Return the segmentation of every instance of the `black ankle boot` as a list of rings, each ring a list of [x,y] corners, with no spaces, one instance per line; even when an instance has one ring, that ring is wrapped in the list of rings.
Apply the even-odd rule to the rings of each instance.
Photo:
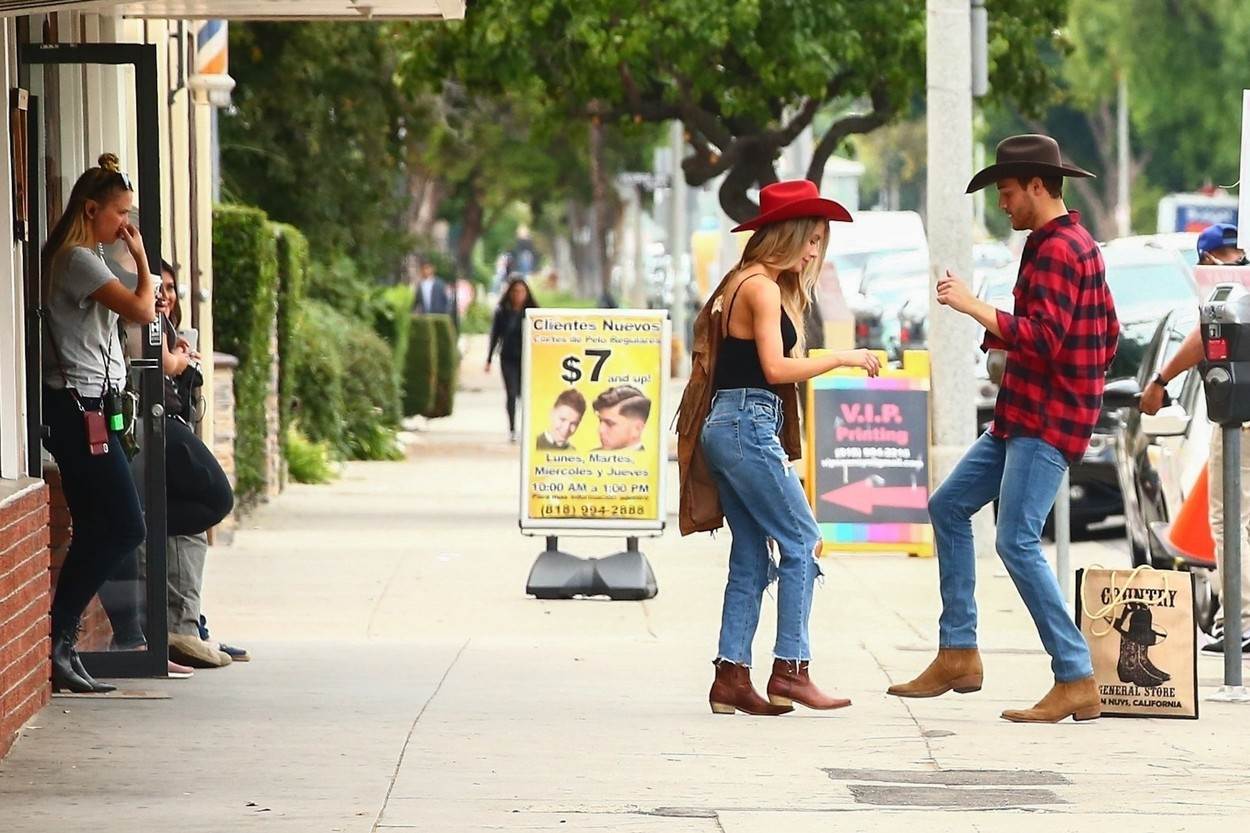
[[[95,693],[95,687],[78,675],[73,666],[75,629],[62,628],[54,631],[51,658],[51,683],[54,691],[68,690],[73,693]]]
[[[75,673],[90,686],[93,692],[98,693],[107,693],[117,690],[116,686],[96,680],[88,674],[76,649],[71,649],[70,655],[71,659],[71,666]]]

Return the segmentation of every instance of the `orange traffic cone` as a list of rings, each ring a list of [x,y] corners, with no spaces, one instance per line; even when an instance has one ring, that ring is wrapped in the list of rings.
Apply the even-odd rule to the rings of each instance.
[[[1172,545],[1198,559],[1214,563],[1214,544],[1209,523],[1208,506],[1209,493],[1208,466],[1204,465],[1193,487],[1184,500],[1180,510],[1170,528],[1169,538]]]

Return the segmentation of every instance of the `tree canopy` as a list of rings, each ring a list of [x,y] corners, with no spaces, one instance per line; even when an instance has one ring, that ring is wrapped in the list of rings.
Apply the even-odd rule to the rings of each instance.
[[[439,27],[412,27],[399,75],[410,88],[427,88],[450,76],[473,92],[493,96],[521,88],[566,116],[622,122],[652,122],[680,119],[686,127],[690,150],[681,164],[688,184],[699,186],[725,173],[719,200],[729,216],[739,220],[755,211],[747,189],[776,179],[774,164],[778,156],[822,111],[835,113],[821,129],[806,175],[819,183],[827,159],[850,136],[870,131],[902,115],[924,88],[925,0],[746,0],[711,4],[698,0],[476,0],[464,20]],[[995,94],[1011,98],[1027,109],[1037,107],[1049,95],[1048,68],[1040,57],[1064,17],[1067,0],[991,0],[991,78]]]

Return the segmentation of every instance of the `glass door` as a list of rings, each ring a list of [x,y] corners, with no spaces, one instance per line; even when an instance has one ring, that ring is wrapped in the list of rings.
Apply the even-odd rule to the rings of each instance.
[[[117,152],[125,169],[129,158],[136,169],[127,171],[135,186],[139,225],[152,274],[159,286],[161,255],[160,162],[156,46],[144,44],[24,45],[19,50],[20,83],[29,92],[29,231],[26,262],[27,299],[36,311],[42,306],[42,280],[39,251],[52,224],[60,216],[76,178],[103,152]],[[165,425],[160,324],[122,327],[130,370],[129,387],[137,402],[130,445],[138,449],[131,463],[145,515],[147,534],[146,545],[129,556],[88,607],[77,646],[89,673],[98,677],[150,677],[167,675]],[[105,252],[111,268],[123,282],[135,280],[134,265],[123,248]],[[28,355],[28,374],[42,386],[41,340],[37,330],[31,340],[36,350]],[[31,436],[42,436],[38,394],[30,398]],[[66,135],[67,130],[81,131],[81,135]],[[117,147],[129,141],[134,147]]]

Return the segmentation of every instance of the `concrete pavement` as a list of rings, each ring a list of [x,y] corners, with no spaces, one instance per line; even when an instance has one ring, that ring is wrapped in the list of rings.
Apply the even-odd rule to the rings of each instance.
[[[727,548],[725,536],[681,539],[674,530],[642,544],[656,571],[661,594],[647,603],[539,602],[523,595],[526,573],[542,542],[516,530],[517,454],[506,442],[500,385],[480,373],[480,342],[474,340],[455,417],[427,426],[407,463],[351,463],[333,486],[295,486],[242,524],[233,547],[213,550],[206,582],[206,611],[215,634],[252,649],[254,662],[196,674],[192,680],[142,683],[173,696],[160,702],[54,698],[0,766],[0,829],[7,831],[449,831],[509,830],[766,833],[774,831],[1009,830],[1018,833],[1108,826],[1184,831],[1225,827],[1250,818],[1250,751],[1244,741],[1250,708],[1203,702],[1201,721],[1104,720],[1082,725],[1018,726],[997,718],[1003,708],[1033,703],[1050,683],[1047,660],[1010,581],[996,561],[981,563],[978,593],[987,676],[981,693],[910,702],[885,696],[885,687],[922,669],[935,645],[936,561],[886,556],[826,557],[813,615],[814,677],[827,688],[853,698],[853,708],[823,715],[802,711],[775,719],[711,716],[707,705]],[[1127,564],[1122,539],[1078,544],[1074,563]],[[765,683],[776,609],[769,597],[755,646],[757,686]],[[616,551],[620,540],[566,539],[564,548],[588,556]],[[1220,660],[1203,657],[1198,671],[1204,687],[1219,684]]]

